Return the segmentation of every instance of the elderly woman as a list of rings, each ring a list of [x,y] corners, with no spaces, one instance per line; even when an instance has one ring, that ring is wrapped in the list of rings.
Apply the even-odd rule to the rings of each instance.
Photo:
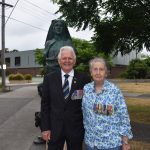
[[[90,72],[93,79],[93,82],[89,83],[84,86],[84,92],[82,104],[83,116],[83,120],[85,131],[85,140],[86,150],[129,150],[130,148],[130,144],[129,146],[128,140],[132,138],[132,134],[131,129],[130,122],[127,110],[127,107],[123,96],[120,90],[112,83],[106,80],[107,74],[107,68],[104,59],[100,58],[95,58],[90,61]]]

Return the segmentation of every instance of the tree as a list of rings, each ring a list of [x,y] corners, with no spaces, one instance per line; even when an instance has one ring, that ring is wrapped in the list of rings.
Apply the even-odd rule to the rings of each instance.
[[[103,53],[99,53],[101,52],[96,51],[95,47],[92,43],[88,41],[75,38],[72,38],[73,42],[74,45],[77,50],[77,62],[75,68],[77,70],[83,71],[85,72],[89,72],[89,63],[90,59],[95,58],[93,57],[97,57],[99,56],[105,59],[108,63],[108,68],[112,68],[110,67],[113,66],[112,59],[110,55],[106,55]],[[35,58],[36,62],[44,67],[45,65],[45,61],[43,53],[43,49],[36,49],[35,54]]]
[[[45,59],[44,55],[43,51],[44,53],[43,49],[38,49],[38,47],[35,51],[35,60],[40,66],[41,64],[43,68],[41,70],[41,75],[44,75],[45,73],[45,67],[44,67],[46,62]]]
[[[150,56],[147,56],[145,60],[144,58],[144,62],[146,63],[148,69],[147,70],[147,78],[149,78],[150,80]]]
[[[148,71],[148,67],[146,63],[145,62],[145,61],[139,59],[135,59],[131,61],[130,62],[130,63],[127,69],[127,78],[132,79],[145,79],[147,77]]]
[[[35,61],[40,65],[45,66],[45,60],[43,52],[43,49],[38,49],[38,47],[35,51]]]
[[[79,0],[51,0],[60,6],[58,11],[55,13],[61,12],[62,14],[61,18],[64,18],[71,27],[76,27],[83,30],[89,27],[94,30],[94,35],[92,39],[94,42],[97,50],[102,51],[107,54],[111,53],[116,54],[120,51],[122,55],[126,54],[132,51],[132,50],[136,50],[136,52],[140,52],[143,48],[143,45],[149,52],[150,50],[150,1],[148,0],[123,0],[125,1],[119,0]]]
[[[73,38],[73,42],[77,50],[77,61],[75,69],[80,71],[89,72],[89,60],[93,57],[97,56],[98,54],[98,52],[96,51],[94,46],[93,43],[89,42],[88,41],[75,38]]]
[[[113,65],[112,61],[112,57],[110,55],[106,55],[102,52],[100,52],[96,51],[95,47],[93,43],[88,41],[75,38],[73,38],[73,42],[77,50],[77,60],[76,69],[81,71],[88,72],[89,72],[89,62],[92,58],[97,57],[101,57],[103,58],[107,61],[108,67],[109,70]]]

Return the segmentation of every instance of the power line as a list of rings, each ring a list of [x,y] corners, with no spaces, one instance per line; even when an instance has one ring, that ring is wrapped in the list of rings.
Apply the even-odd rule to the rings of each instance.
[[[33,3],[28,1],[29,0],[23,0],[30,4],[40,9],[49,14],[56,15],[44,9]]]
[[[15,18],[10,17],[15,9],[19,1],[20,0],[17,0],[17,1],[14,6],[14,7],[9,15],[10,16],[4,16],[7,17],[7,20],[5,24],[7,23],[9,19],[16,21],[29,26],[43,31],[48,32],[46,30],[32,25],[23,21],[15,19]],[[51,14],[55,16],[55,14],[53,14],[46,10],[30,2],[26,0],[25,0],[26,2],[35,7],[47,13],[47,14]],[[43,16],[39,19],[43,18],[41,19],[44,19]],[[26,7],[29,8],[31,7]],[[32,8],[31,10],[33,10]],[[35,12],[37,12],[36,10]],[[39,15],[38,16],[39,18]]]
[[[34,13],[23,7],[21,10],[21,12],[25,12],[27,14],[34,17],[31,18],[37,19],[36,18],[41,21],[42,19],[42,22],[48,23],[49,22],[48,19],[49,18],[41,17],[38,15],[37,15]]]
[[[16,19],[14,18],[9,18],[11,19],[24,24],[37,29],[47,32],[47,30],[34,26],[30,24],[24,22]]]
[[[36,13],[41,14],[45,16],[49,15],[51,14],[44,11],[42,9],[38,9],[40,8],[34,6],[29,3],[25,2],[27,1],[22,1],[22,5],[19,6],[27,9],[28,9],[33,12]],[[52,13],[52,15],[53,15],[53,14]]]
[[[24,3],[26,4],[20,5],[21,6],[17,8],[21,11],[26,10],[26,12],[31,13],[29,14],[33,13],[31,14],[39,18],[40,16],[40,19],[45,19],[47,22],[51,16],[50,17],[51,14],[40,12],[42,11],[37,8],[35,9],[33,8],[28,6],[28,4]],[[54,19],[58,17],[56,17],[52,16]]]
[[[24,0],[24,1],[33,6],[43,11],[48,14],[50,14],[54,16],[55,16],[57,15],[55,14],[54,14],[44,9],[33,3],[28,1],[29,0]],[[18,1],[16,2],[14,7],[9,16],[7,19],[6,23],[5,24],[7,23],[9,19],[17,5],[19,1],[20,0],[16,0]],[[43,15],[42,18],[39,19],[43,19],[42,20],[44,19],[45,18],[47,22],[48,17],[47,19],[45,16],[45,14],[44,14],[44,18],[43,18]],[[22,7],[25,9],[28,8],[31,10],[30,11],[34,12],[32,10],[34,9],[30,9],[30,8],[31,7],[26,7],[26,8]],[[39,14],[43,14],[42,12],[38,14],[38,19],[39,17]],[[31,15],[37,17],[37,16],[30,13]],[[35,11],[34,13],[35,15],[35,12],[39,12],[40,11]],[[57,18],[56,16],[55,18],[53,19]],[[28,11],[27,13],[29,13]],[[20,4],[20,6],[21,6],[21,5]]]
[[[25,22],[18,20],[14,18],[10,17],[11,18],[8,18],[13,20],[24,24],[37,29],[47,32],[47,30],[34,26]],[[5,17],[7,17],[6,15]],[[1,16],[1,15],[0,14],[0,16]]]
[[[27,7],[22,7],[22,5],[18,5],[21,6],[23,9],[29,10],[28,14],[30,12],[31,15],[33,16],[33,13],[31,14],[31,12],[34,12],[34,14],[37,14],[37,12],[39,13],[38,16],[34,15],[35,17],[38,17],[38,18],[43,20],[45,18],[47,20],[46,17],[43,18],[43,15],[45,16],[44,13],[42,13],[42,12],[45,12],[45,14],[51,14],[53,15],[56,16],[56,14],[53,14],[49,12],[47,10],[43,11],[44,9],[34,4],[33,3],[31,4],[31,2],[29,2],[28,0],[25,0],[21,2],[25,2],[23,6],[27,4],[28,6]],[[14,18],[11,18],[11,19],[24,24],[43,31],[47,31],[46,30],[16,19]],[[35,7],[40,10],[40,12],[39,11],[37,11],[34,8],[29,7],[29,5],[35,6]],[[41,14],[41,17],[39,16],[39,14]],[[19,7],[17,7],[17,10]],[[50,21],[54,19],[49,20]],[[83,32],[82,34],[84,34]],[[27,1],[28,1],[28,2]],[[26,3],[27,2],[27,3]],[[27,3],[28,3],[28,4]],[[37,7],[36,7],[37,6]],[[21,9],[20,10],[21,10]],[[34,10],[35,10],[35,11]],[[41,13],[40,13],[41,12]],[[55,18],[54,18],[55,19]],[[47,22],[48,23],[48,22]],[[85,35],[86,35],[86,34]]]
[[[22,8],[24,9],[25,9],[27,13],[40,19],[41,20],[42,20],[47,23],[50,21],[48,16],[45,14],[50,14],[56,17],[52,18],[54,19],[50,19],[52,20],[57,18],[56,15],[57,14],[53,14],[42,8],[26,0],[21,2],[26,2],[22,5],[18,5],[21,6],[22,7],[20,10],[23,11]],[[17,0],[17,1],[14,8],[11,12],[8,18],[7,19],[6,24],[9,19],[14,10],[15,9],[17,4],[18,4],[19,0]],[[34,8],[29,7],[31,6],[24,7],[23,6],[27,4],[31,5],[37,8],[38,10],[39,11],[35,10],[34,12]],[[21,8],[19,7],[17,7],[17,8]],[[35,14],[39,13],[38,14],[38,15]],[[32,12],[34,13],[31,13]]]
[[[21,5],[23,7],[25,5],[29,5],[26,7],[24,8],[31,9],[31,12],[33,10],[34,11],[35,10],[35,12],[33,12],[39,15],[42,16],[42,19],[44,14],[44,19],[46,15],[47,17],[47,14],[50,15],[54,16],[53,17],[53,19],[57,19],[59,16],[57,14],[47,11],[49,10],[44,9],[33,3],[28,1],[29,0],[25,0],[22,2],[25,2],[24,5]],[[33,6],[32,8],[28,6]],[[38,9],[36,10],[34,9]]]
[[[19,1],[20,0],[17,0],[17,1],[11,12],[6,21],[5,24],[5,26],[8,21],[10,17],[17,5]]]
[[[49,14],[55,16],[56,18],[57,15],[50,12],[45,9],[44,9],[33,3],[28,1],[29,0],[23,0],[25,1],[21,1],[25,4],[23,5],[18,5],[20,6],[24,9],[28,10],[26,12],[31,14],[31,15],[43,20],[44,21],[46,22],[47,21],[47,23],[52,20],[52,19],[48,21],[47,20],[48,19],[45,14]],[[40,30],[45,31],[46,31],[46,30],[35,26],[22,21],[18,20],[14,18],[11,18],[11,19],[24,24]],[[29,5],[31,6],[31,5],[35,7],[33,8],[29,7]],[[38,8],[36,9],[40,10],[40,12],[34,9],[34,8]],[[27,3],[27,7],[22,7],[26,5]],[[16,8],[19,9],[19,7]],[[37,13],[38,16],[36,16]],[[32,14],[30,13],[33,12]],[[20,0],[16,0],[18,1]],[[84,34],[83,32],[82,34]]]

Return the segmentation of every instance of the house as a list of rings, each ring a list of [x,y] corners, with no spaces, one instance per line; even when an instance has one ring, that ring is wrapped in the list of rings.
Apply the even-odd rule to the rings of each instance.
[[[19,73],[17,72],[24,74],[30,73],[31,74],[34,76],[38,74],[40,74],[40,69],[41,71],[42,66],[36,63],[35,60],[35,54],[34,56],[35,50],[31,50],[21,51],[13,50],[15,51],[7,51],[5,54],[5,59],[7,67],[7,70],[11,73]],[[122,57],[121,53],[117,53],[119,54],[113,58],[113,62],[115,66],[111,68],[110,69],[109,78],[114,78],[119,76],[121,72],[122,72],[126,69],[129,64],[129,62],[133,59],[137,58],[141,58],[141,54],[140,53],[136,55],[136,53],[137,52],[133,51],[132,52],[123,56]]]
[[[31,50],[21,51],[13,50],[15,51],[7,51],[5,54],[5,60],[7,68],[7,71],[10,73],[18,73],[27,74],[29,73],[33,75],[34,76],[38,74],[40,74],[40,69],[43,67],[41,66],[40,65],[36,63],[35,58],[35,54],[34,56],[35,50]]]
[[[119,52],[117,56],[113,57],[113,61],[112,59],[114,65],[116,65],[112,68],[111,68],[109,76],[109,78],[114,78],[119,77],[119,75],[127,69],[127,65],[128,66],[130,61],[137,58],[141,59],[141,53],[138,53],[137,55],[136,51],[133,51],[128,54],[122,56],[120,52]]]

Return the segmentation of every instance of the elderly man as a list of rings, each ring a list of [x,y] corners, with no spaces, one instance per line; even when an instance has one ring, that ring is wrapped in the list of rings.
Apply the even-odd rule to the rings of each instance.
[[[58,55],[58,60],[61,70],[49,74],[45,76],[43,84],[43,89],[41,107],[42,123],[41,121],[42,127],[41,125],[43,139],[44,139],[49,142],[48,143],[48,149],[51,150],[63,150],[64,143],[66,142],[67,148],[67,150],[82,150],[82,143],[84,135],[83,120],[83,118],[81,108],[83,90],[83,86],[87,83],[90,82],[90,78],[86,75],[88,74],[80,73],[76,72],[73,68],[76,62],[76,56],[74,51],[72,47],[68,46],[65,46],[60,49],[60,51]]]

